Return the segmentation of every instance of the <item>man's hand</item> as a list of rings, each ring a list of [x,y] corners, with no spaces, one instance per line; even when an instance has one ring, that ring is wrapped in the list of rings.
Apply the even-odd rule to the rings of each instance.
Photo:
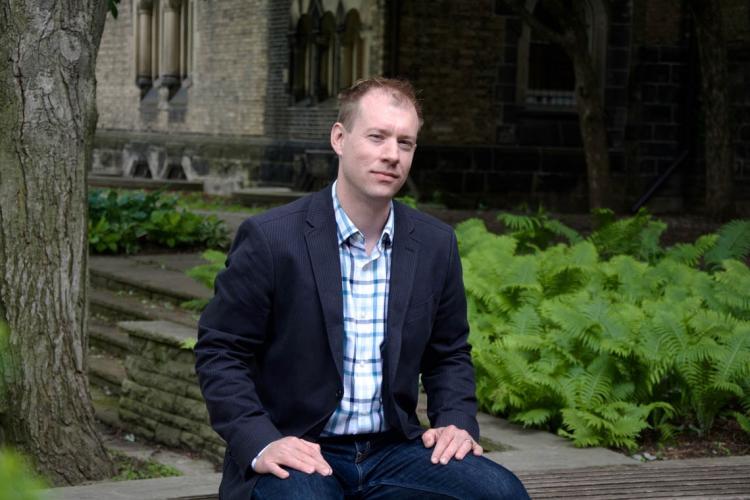
[[[473,439],[467,431],[458,428],[453,425],[445,427],[431,428],[423,433],[422,438],[423,443],[426,448],[434,448],[431,458],[433,464],[440,463],[444,465],[448,463],[451,459],[462,460],[470,451],[477,456],[481,456],[483,452],[482,447],[476,442]]]
[[[262,474],[270,473],[282,479],[286,479],[289,475],[288,471],[284,470],[282,465],[309,474],[316,472],[327,477],[332,474],[332,469],[322,456],[319,445],[296,437],[285,437],[269,444],[260,455],[255,464],[255,472]]]

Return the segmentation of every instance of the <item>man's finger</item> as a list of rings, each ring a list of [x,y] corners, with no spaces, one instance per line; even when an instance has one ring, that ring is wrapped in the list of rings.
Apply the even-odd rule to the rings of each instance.
[[[483,448],[479,443],[475,442],[473,442],[472,450],[474,455],[477,456],[481,456],[483,453]]]
[[[432,463],[437,464],[442,456],[444,451],[449,444],[452,440],[453,433],[445,431],[440,433],[434,448],[431,459]]]
[[[285,440],[284,445],[272,451],[275,452],[267,457],[275,463],[288,466],[309,474],[314,472],[318,472],[322,475],[328,475],[332,474],[332,468],[323,457],[318,444],[296,438]]]
[[[454,456],[458,460],[462,460],[473,448],[474,443],[472,439],[467,439],[463,440],[461,444],[458,447]]]
[[[268,466],[268,471],[272,474],[281,479],[285,479],[289,477],[289,473],[281,467],[271,462]]]
[[[435,441],[436,431],[433,429],[429,429],[423,433],[422,438],[423,443],[426,448],[430,448],[435,445]]]
[[[450,441],[449,441],[444,450],[440,456],[440,464],[446,465],[456,454],[460,446],[461,446],[467,442],[461,439],[461,435],[453,434]]]

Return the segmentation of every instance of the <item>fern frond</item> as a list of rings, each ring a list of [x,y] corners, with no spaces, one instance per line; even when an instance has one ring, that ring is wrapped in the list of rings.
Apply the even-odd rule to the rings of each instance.
[[[512,231],[529,231],[542,226],[542,224],[538,217],[521,214],[514,214],[507,212],[500,212],[496,218]]]
[[[673,260],[692,267],[696,267],[700,263],[701,259],[710,249],[714,247],[720,236],[714,234],[702,235],[694,244],[683,243],[677,244],[671,247],[666,251],[665,258]]]
[[[721,227],[717,232],[718,239],[712,249],[706,253],[705,259],[708,264],[717,265],[723,261],[729,259],[743,260],[750,254],[750,220],[733,220]]]
[[[559,221],[554,219],[549,219],[544,221],[544,227],[554,234],[566,238],[569,244],[574,245],[583,241],[583,239],[580,234],[571,228]]]
[[[743,431],[750,434],[750,416],[746,415],[736,411],[733,411],[729,413],[735,418],[737,422],[740,426]]]
[[[514,413],[511,418],[512,422],[521,423],[524,427],[535,426],[539,426],[550,420],[556,412],[547,408],[535,408],[530,410]]]

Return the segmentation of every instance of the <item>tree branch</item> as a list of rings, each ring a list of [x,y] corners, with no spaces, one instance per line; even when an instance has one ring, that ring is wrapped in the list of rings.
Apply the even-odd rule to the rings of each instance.
[[[559,33],[539,20],[534,14],[525,7],[525,0],[501,0],[514,12],[540,36],[546,40],[564,46],[566,42],[564,37]]]

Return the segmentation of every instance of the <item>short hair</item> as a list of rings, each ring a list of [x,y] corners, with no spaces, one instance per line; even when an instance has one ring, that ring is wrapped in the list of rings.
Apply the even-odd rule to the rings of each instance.
[[[414,88],[410,82],[404,79],[387,78],[378,76],[358,80],[350,87],[341,91],[338,96],[339,106],[337,121],[344,125],[347,130],[351,130],[353,122],[359,109],[359,102],[363,96],[372,90],[380,90],[389,94],[399,105],[406,101],[413,106],[417,113],[420,129],[423,122],[422,110]]]

